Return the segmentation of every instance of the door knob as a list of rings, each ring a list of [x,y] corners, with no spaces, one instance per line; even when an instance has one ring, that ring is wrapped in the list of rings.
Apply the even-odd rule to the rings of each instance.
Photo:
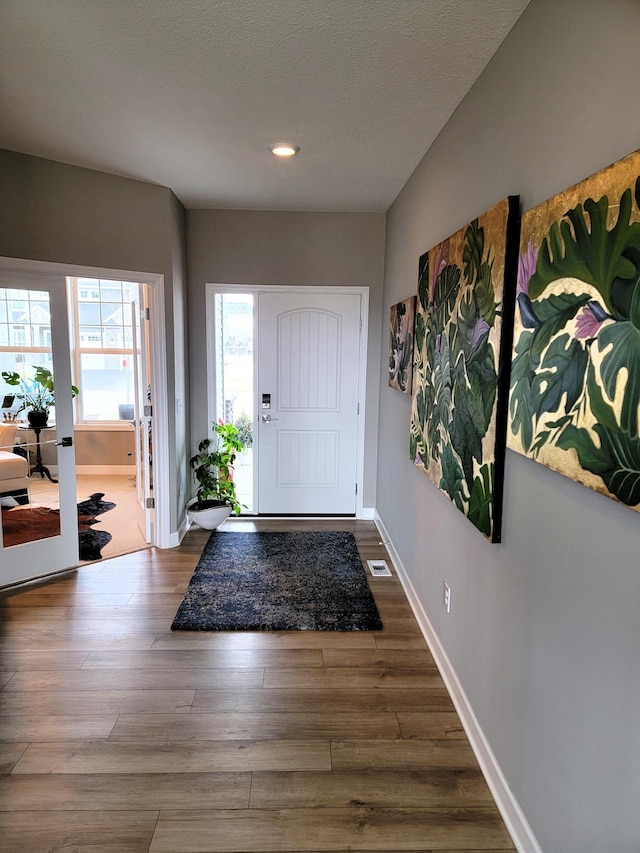
[[[262,415],[262,422],[266,424],[279,419],[276,418],[272,418],[271,415]]]

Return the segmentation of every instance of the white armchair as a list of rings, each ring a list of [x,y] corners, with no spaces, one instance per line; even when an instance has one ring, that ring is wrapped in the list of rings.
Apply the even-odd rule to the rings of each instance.
[[[9,423],[5,424],[0,424],[0,494],[5,494],[11,492],[27,489],[29,484],[29,462],[25,457],[13,452],[17,425]]]

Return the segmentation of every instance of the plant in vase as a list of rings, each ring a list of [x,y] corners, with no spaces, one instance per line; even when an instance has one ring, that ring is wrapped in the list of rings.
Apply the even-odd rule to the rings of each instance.
[[[233,512],[237,515],[241,512],[242,506],[237,499],[236,488],[233,478],[233,465],[237,455],[243,448],[243,444],[239,437],[238,429],[232,424],[218,423],[213,425],[215,434],[214,438],[205,438],[200,442],[197,453],[189,461],[197,486],[196,498],[187,504],[187,513],[190,519],[205,529],[213,530]]]
[[[34,366],[35,372],[33,378],[27,378],[14,371],[3,371],[1,375],[8,386],[20,388],[15,396],[20,402],[17,412],[27,409],[27,419],[32,426],[43,427],[47,425],[50,408],[55,405],[55,388],[52,371],[43,366]],[[71,385],[72,398],[79,393],[78,387]]]

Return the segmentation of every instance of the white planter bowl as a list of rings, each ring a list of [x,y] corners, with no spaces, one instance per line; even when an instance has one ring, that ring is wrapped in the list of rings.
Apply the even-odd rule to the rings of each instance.
[[[227,505],[220,506],[199,510],[194,509],[193,506],[196,502],[195,499],[187,505],[187,517],[194,523],[206,530],[214,530],[228,518],[232,511],[231,507]]]

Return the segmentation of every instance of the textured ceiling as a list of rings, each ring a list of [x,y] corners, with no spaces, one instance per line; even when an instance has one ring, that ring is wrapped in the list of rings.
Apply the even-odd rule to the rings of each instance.
[[[386,210],[530,0],[0,0],[0,147],[169,186],[187,207],[367,211]],[[302,150],[292,161],[277,161],[266,146],[282,138],[300,144]]]

